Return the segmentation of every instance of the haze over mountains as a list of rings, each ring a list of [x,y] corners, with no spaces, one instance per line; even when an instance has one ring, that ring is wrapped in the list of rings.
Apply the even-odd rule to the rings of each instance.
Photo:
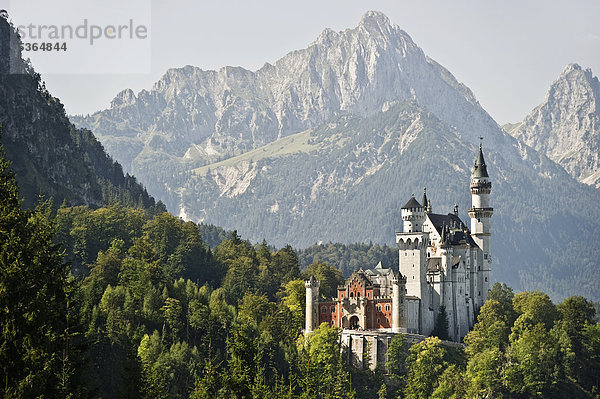
[[[399,224],[400,207],[426,184],[436,213],[450,212],[458,202],[463,220],[470,205],[469,177],[480,135],[485,137],[484,149],[492,182],[494,278],[520,289],[542,289],[557,298],[576,293],[599,300],[600,282],[587,276],[596,271],[600,247],[580,239],[600,234],[600,208],[597,189],[579,183],[544,155],[504,132],[479,104],[474,95],[447,70],[426,56],[408,35],[379,12],[367,12],[357,27],[340,32],[325,30],[308,48],[291,52],[273,65],[267,64],[257,72],[227,66],[217,71],[206,71],[190,66],[170,70],[148,91],[123,90],[112,102],[111,108],[86,117],[72,117],[77,125],[93,130],[111,154],[146,184],[151,193],[164,201],[171,211],[191,220],[218,224],[257,241],[265,238],[275,245],[290,244],[303,247],[320,240],[345,242],[368,241],[391,243]]]

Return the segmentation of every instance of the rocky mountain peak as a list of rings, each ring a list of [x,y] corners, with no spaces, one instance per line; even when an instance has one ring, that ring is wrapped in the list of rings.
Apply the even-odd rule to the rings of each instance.
[[[111,102],[111,107],[114,108],[133,104],[135,102],[136,98],[135,94],[132,89],[128,88],[118,93]]]
[[[579,65],[574,63],[568,65],[550,87],[543,102],[537,107],[520,123],[511,128],[510,133],[521,139],[527,144],[544,153],[550,158],[560,164],[574,177],[585,183],[598,186],[600,182],[600,83],[589,68],[584,69]]]
[[[367,11],[363,16],[358,26],[372,32],[377,32],[383,34],[389,34],[393,32],[397,27],[391,23],[389,19],[386,15],[379,11]]]

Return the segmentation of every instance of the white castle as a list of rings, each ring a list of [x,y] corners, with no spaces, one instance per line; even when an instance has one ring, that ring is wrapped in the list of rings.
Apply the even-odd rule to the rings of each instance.
[[[378,265],[375,269],[354,271],[343,286],[339,286],[337,297],[324,300],[319,297],[319,282],[312,277],[306,281],[306,330],[307,334],[324,321],[344,330],[343,338],[347,346],[358,352],[364,346],[353,348],[359,336],[362,343],[368,337],[375,342],[375,353],[370,355],[375,359],[381,358],[388,345],[381,346],[374,341],[386,339],[388,343],[394,333],[416,334],[426,336],[432,332],[440,306],[445,306],[449,324],[448,333],[451,340],[460,342],[473,326],[475,317],[484,302],[490,287],[490,276],[492,260],[490,245],[492,209],[490,203],[491,184],[481,146],[471,176],[470,186],[472,205],[468,212],[470,219],[470,230],[458,215],[458,206],[454,206],[454,212],[445,215],[432,213],[431,203],[424,190],[422,204],[413,197],[401,208],[402,232],[395,233],[399,252],[399,272],[395,273]]]

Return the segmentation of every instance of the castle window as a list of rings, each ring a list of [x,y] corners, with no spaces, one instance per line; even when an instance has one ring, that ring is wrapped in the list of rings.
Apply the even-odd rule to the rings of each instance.
[[[385,307],[385,310],[388,311],[390,310],[390,306],[388,303]]]
[[[354,296],[353,293],[354,292],[350,292],[349,296],[352,298]]]
[[[485,278],[485,282],[488,282],[488,278],[486,276]]]
[[[360,292],[357,292],[356,295],[357,298],[360,297]]]
[[[386,318],[386,324],[390,325],[389,324],[389,318]]]
[[[335,313],[335,308],[333,305],[331,308],[331,313]]]
[[[377,323],[380,324],[381,324],[381,319],[379,318],[377,318]]]
[[[324,306],[322,309],[321,307],[321,312],[324,313],[326,313],[327,310]]]
[[[381,311],[381,305],[377,305],[376,307],[377,311]]]
[[[481,291],[479,291],[479,296],[481,296]]]
[[[370,298],[370,292],[367,292],[367,297]],[[487,281],[487,280],[486,279],[486,281]]]
[[[332,320],[331,319],[330,325],[333,326],[334,325],[334,321]]]

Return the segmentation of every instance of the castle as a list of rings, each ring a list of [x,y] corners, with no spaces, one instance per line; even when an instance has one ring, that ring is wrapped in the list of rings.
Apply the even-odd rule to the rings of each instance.
[[[305,332],[308,333],[324,322],[344,330],[342,337],[348,347],[359,352],[368,340],[375,359],[381,358],[381,352],[385,352],[387,345],[381,345],[382,336],[389,342],[394,334],[400,333],[427,336],[432,332],[440,306],[445,306],[449,324],[448,332],[450,340],[460,342],[472,327],[477,313],[485,301],[490,285],[490,274],[492,260],[490,246],[491,233],[490,226],[493,209],[490,205],[491,184],[481,146],[470,179],[472,206],[468,211],[471,229],[458,217],[458,206],[454,206],[454,213],[445,214],[434,214],[425,190],[420,204],[413,195],[401,209],[402,231],[395,234],[399,257],[399,272],[378,265],[373,269],[355,271],[337,291],[337,297],[325,300],[320,298],[318,281],[312,276],[305,282],[306,292],[306,317]]]

